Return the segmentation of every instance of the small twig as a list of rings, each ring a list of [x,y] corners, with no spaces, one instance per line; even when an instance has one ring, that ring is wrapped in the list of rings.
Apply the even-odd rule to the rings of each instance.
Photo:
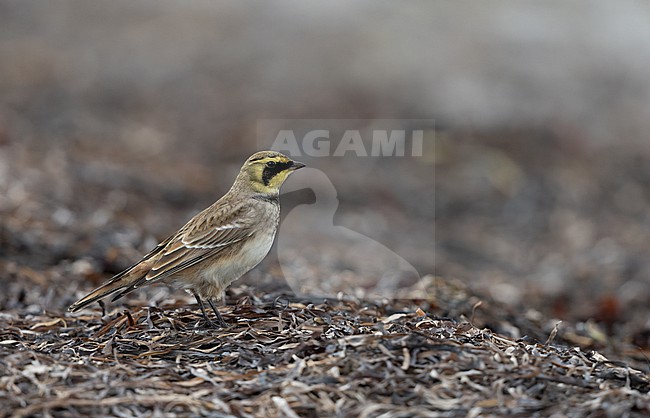
[[[547,346],[554,340],[557,334],[559,327],[559,326],[562,322],[563,321],[558,321],[555,325],[553,329],[550,333],[549,336],[544,345]]]

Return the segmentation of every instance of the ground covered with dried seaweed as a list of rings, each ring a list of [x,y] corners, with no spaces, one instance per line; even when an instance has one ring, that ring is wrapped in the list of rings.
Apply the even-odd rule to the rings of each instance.
[[[227,167],[226,161],[241,163],[241,156],[225,158],[219,168],[200,173],[159,161],[152,170],[125,175],[111,164],[130,165],[131,154],[107,157],[106,170],[98,169],[94,157],[53,152],[46,141],[26,142],[12,139],[0,159],[4,172],[0,206],[0,416],[357,416],[380,417],[443,416],[650,416],[650,332],[648,326],[646,234],[636,219],[602,210],[609,222],[570,216],[556,230],[568,229],[578,218],[594,226],[607,226],[635,242],[630,247],[590,242],[581,244],[588,253],[572,254],[567,242],[550,240],[531,249],[520,238],[534,244],[550,235],[528,235],[531,223],[546,223],[544,216],[513,224],[522,228],[485,229],[495,219],[492,212],[479,214],[481,206],[456,204],[452,194],[464,188],[441,188],[437,201],[442,201],[437,239],[441,244],[434,261],[422,225],[433,226],[429,211],[419,219],[412,199],[385,199],[385,193],[362,196],[342,183],[339,189],[342,205],[330,226],[342,224],[363,232],[363,223],[349,223],[349,219],[390,219],[382,241],[394,247],[400,239],[411,238],[431,265],[418,265],[422,277],[413,288],[399,288],[411,299],[359,300],[343,292],[326,299],[297,297],[283,276],[277,248],[266,259],[228,290],[226,305],[220,309],[230,326],[223,330],[207,329],[191,296],[159,286],[143,288],[103,312],[96,306],[75,315],[65,313],[66,307],[104,280],[127,267],[227,187],[225,176],[201,185],[200,191],[187,189]],[[503,258],[527,261],[535,267],[548,251],[565,254],[568,265],[552,263],[549,275],[527,275],[503,263]],[[312,268],[305,280],[332,282],[334,269]],[[166,170],[189,175],[179,183],[158,182]],[[282,196],[284,213],[311,201],[295,194],[296,203]],[[337,241],[318,247],[323,256],[336,261]],[[80,142],[95,153],[104,142]],[[478,236],[482,247],[500,254],[471,249]],[[474,192],[466,194],[466,202],[482,201]],[[594,240],[605,240],[608,230],[592,234]],[[330,230],[314,226],[315,233],[326,235]],[[549,290],[560,279],[566,288]],[[570,264],[576,273],[563,274]],[[381,216],[371,210],[391,210]],[[83,147],[68,147],[82,153]],[[349,284],[358,284],[353,274]]]
[[[440,302],[422,300],[373,303],[344,298],[337,300],[303,300],[278,293],[254,293],[245,286],[229,291],[229,304],[220,309],[229,326],[221,330],[209,329],[197,310],[180,302],[156,307],[112,308],[103,314],[97,309],[74,314],[1,312],[0,316],[0,396],[3,416],[19,417],[36,416],[326,416],[469,416],[490,415],[547,416],[555,414],[578,416],[643,416],[650,413],[650,380],[647,375],[620,362],[610,361],[598,352],[556,342],[576,329],[552,327],[544,342],[528,335],[544,327],[525,319],[518,323],[503,312],[500,319],[488,319],[476,298],[460,287],[437,279],[433,281]],[[514,339],[475,324],[484,321],[511,322],[527,335]]]

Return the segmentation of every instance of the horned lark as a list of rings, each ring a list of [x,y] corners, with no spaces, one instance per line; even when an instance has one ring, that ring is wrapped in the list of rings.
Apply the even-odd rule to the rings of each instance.
[[[227,286],[260,263],[270,250],[278,227],[280,211],[279,198],[279,189],[290,174],[306,165],[294,161],[279,152],[262,151],[254,154],[244,163],[231,189],[215,203],[195,216],[178,231],[162,242],[137,263],[117,275],[69,307],[70,312],[77,311],[106,296],[113,295],[113,302],[140,287],[156,282],[164,282],[178,288],[186,289],[194,295],[207,322],[215,326],[206,313],[203,301],[207,299],[221,327],[226,324],[213,303],[222,296]]]

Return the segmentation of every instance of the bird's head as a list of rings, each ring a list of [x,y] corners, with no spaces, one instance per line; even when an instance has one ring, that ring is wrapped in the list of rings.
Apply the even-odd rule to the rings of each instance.
[[[281,186],[287,178],[292,172],[301,168],[305,167],[305,164],[294,161],[281,153],[273,151],[260,151],[249,157],[242,167],[236,181],[241,186],[247,187],[256,193],[271,194],[277,194]]]

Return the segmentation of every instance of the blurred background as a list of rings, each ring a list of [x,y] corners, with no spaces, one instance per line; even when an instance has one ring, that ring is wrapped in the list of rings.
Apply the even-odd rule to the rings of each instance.
[[[361,162],[335,158],[318,160],[317,166],[334,185],[339,203],[332,222],[380,242],[410,263],[423,278],[431,275],[460,280],[471,288],[521,312],[529,310],[569,321],[595,321],[613,336],[647,347],[650,336],[650,139],[650,6],[643,2],[417,2],[338,1],[318,2],[116,1],[0,1],[0,281],[6,291],[0,294],[1,309],[59,310],[111,274],[120,271],[228,189],[243,160],[259,147],[257,128],[259,119],[435,119],[435,135],[429,135],[421,158],[369,158]],[[253,284],[281,280],[276,252],[245,280]],[[314,192],[295,190],[283,197],[285,212],[315,201]],[[328,271],[309,271],[327,281]]]

